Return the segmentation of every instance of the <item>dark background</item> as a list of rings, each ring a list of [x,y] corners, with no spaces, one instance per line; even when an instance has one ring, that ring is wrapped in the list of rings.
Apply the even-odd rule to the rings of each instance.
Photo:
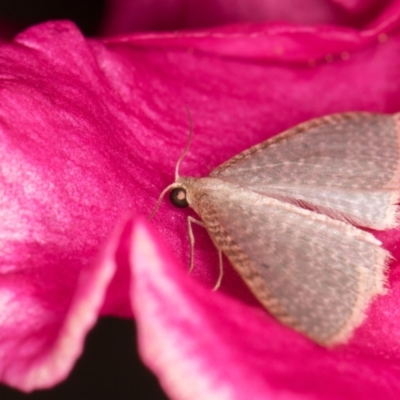
[[[137,353],[134,321],[111,318],[102,318],[87,337],[83,354],[74,367],[68,379],[51,389],[25,394],[0,384],[0,400],[6,400],[100,400],[104,399],[117,400],[167,400],[159,386],[157,379],[143,365]],[[0,23],[10,24],[15,31],[20,31],[32,25],[49,20],[60,19],[68,19],[74,21],[86,36],[93,36],[97,34],[105,8],[105,0],[0,0]]]
[[[20,31],[32,25],[49,20],[62,19],[67,19],[75,22],[86,36],[93,36],[97,34],[106,5],[106,0],[0,0],[0,19],[4,22],[8,23],[15,27]]]

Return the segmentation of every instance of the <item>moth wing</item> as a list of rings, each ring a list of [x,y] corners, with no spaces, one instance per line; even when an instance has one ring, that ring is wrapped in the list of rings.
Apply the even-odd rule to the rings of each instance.
[[[365,310],[373,297],[384,292],[385,268],[388,253],[380,247],[380,242],[372,235],[348,224],[296,206],[221,182],[216,179],[202,178],[200,196],[195,200],[194,208],[200,216],[216,246],[223,251],[257,298],[280,321],[324,345],[329,345],[344,342],[363,319]]]
[[[397,205],[400,195],[399,185],[400,171],[400,114],[390,115],[363,113],[348,113],[328,116],[306,122],[243,152],[215,169],[210,175],[239,185],[247,189],[298,205],[304,205],[334,218],[371,228],[382,229],[395,226],[397,218]]]

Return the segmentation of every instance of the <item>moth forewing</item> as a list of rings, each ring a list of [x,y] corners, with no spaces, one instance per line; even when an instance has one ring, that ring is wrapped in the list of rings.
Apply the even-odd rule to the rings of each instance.
[[[191,205],[198,214],[217,247],[224,252],[234,267],[257,298],[277,319],[323,345],[337,344],[346,340],[357,325],[362,321],[366,307],[374,296],[384,293],[384,273],[388,253],[380,247],[380,242],[372,235],[341,221],[258,194],[214,178],[202,178],[193,182],[187,190],[192,200]]]
[[[396,226],[398,219],[398,209],[396,205],[400,198],[399,182],[400,174],[400,114],[390,115],[366,113],[344,113],[319,118],[301,124],[284,132],[237,155],[212,171],[210,175],[227,181],[231,181],[248,189],[298,205],[305,206],[334,218],[372,229],[386,229]]]

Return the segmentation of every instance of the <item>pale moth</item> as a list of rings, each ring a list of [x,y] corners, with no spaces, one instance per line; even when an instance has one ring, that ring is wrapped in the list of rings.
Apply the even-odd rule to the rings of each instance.
[[[300,332],[321,345],[330,346],[347,341],[357,326],[363,321],[367,307],[376,296],[385,293],[386,280],[385,275],[390,255],[373,235],[361,228],[380,230],[394,227],[397,222],[397,203],[399,199],[400,155],[400,116],[355,112],[327,116],[303,123],[242,152],[213,170],[208,177],[199,178],[178,176],[179,166],[188,149],[189,143],[177,164],[175,181],[162,192],[156,210],[165,192],[171,191],[170,200],[178,207],[190,206],[200,216],[201,222],[188,218],[189,234],[192,244],[191,257],[192,261],[194,238],[190,224],[196,222],[205,227],[219,252],[221,269],[223,252],[261,304],[281,322]]]

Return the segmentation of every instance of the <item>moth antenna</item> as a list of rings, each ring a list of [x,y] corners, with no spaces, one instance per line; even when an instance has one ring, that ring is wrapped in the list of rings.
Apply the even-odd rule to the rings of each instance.
[[[162,200],[166,193],[170,190],[176,187],[176,183],[171,183],[173,184],[168,185],[161,193],[153,210],[150,215],[149,214],[148,220],[151,220],[154,216],[158,210],[160,206]]]
[[[189,125],[189,134],[188,141],[185,148],[182,153],[177,162],[175,169],[175,181],[177,181],[179,177],[179,171],[180,165],[183,159],[187,153],[190,147],[192,139],[193,131],[193,126],[191,114],[189,108],[185,107],[188,115]],[[161,204],[161,202],[166,193],[170,190],[177,187],[175,182],[165,188],[161,193],[153,210],[149,216],[147,220],[151,220],[154,216],[158,210]]]
[[[182,161],[186,155],[190,147],[192,139],[193,133],[193,126],[191,114],[189,108],[185,107],[188,115],[189,127],[189,135],[187,143],[185,148],[177,162],[175,170],[175,182],[179,177],[179,169]]]

